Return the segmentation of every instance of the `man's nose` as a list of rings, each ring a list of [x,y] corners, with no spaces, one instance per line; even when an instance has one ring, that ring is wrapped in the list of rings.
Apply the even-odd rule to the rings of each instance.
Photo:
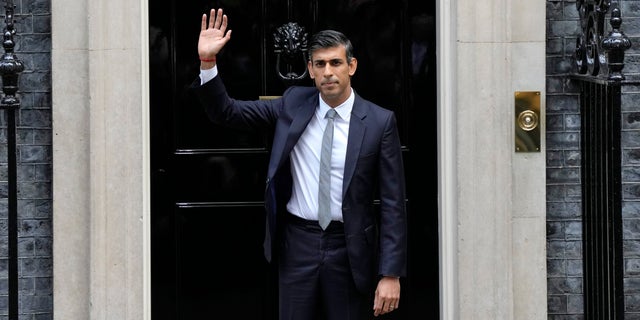
[[[331,66],[328,63],[323,69],[323,75],[326,76],[331,76],[333,74],[333,70]]]

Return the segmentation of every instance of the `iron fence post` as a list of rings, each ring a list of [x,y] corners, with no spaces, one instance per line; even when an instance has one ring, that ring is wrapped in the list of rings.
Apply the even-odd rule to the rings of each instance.
[[[2,87],[3,95],[0,101],[0,108],[6,110],[7,136],[8,202],[8,248],[9,252],[8,275],[9,296],[8,307],[10,320],[18,320],[19,309],[18,262],[18,236],[17,191],[16,128],[15,112],[20,106],[20,102],[16,94],[18,90],[18,76],[24,69],[23,63],[15,57],[14,50],[15,45],[14,38],[16,32],[14,22],[14,12],[15,6],[12,0],[5,0],[5,7],[6,11],[2,45],[5,51],[0,60],[0,75],[2,79]]]

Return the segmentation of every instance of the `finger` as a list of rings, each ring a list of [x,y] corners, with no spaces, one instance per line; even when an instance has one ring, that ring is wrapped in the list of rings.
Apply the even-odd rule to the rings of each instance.
[[[207,15],[205,14],[202,15],[201,27],[201,31],[206,30],[207,26],[206,28],[207,22]]]
[[[209,28],[213,28],[214,27],[215,15],[216,10],[215,9],[211,9],[209,17]]]
[[[220,30],[224,33],[227,27],[227,15],[223,15],[221,21],[221,23]]]
[[[384,302],[382,302],[379,306],[378,310],[378,314],[387,314],[385,313],[389,312],[389,304]]]
[[[223,18],[223,11],[222,9],[218,9],[217,11],[217,15],[215,19],[215,22],[214,27],[216,28],[220,28]]]
[[[374,312],[374,316],[376,316],[380,315],[383,311],[383,305],[377,302],[375,302],[373,308]]]

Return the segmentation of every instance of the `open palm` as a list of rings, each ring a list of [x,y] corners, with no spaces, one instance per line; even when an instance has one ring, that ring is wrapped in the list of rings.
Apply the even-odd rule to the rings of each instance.
[[[198,42],[198,53],[201,59],[206,58],[211,58],[218,54],[225,44],[230,40],[231,30],[227,30],[227,16],[223,14],[223,9],[212,9],[211,10],[208,20],[206,14],[202,15],[201,30]]]

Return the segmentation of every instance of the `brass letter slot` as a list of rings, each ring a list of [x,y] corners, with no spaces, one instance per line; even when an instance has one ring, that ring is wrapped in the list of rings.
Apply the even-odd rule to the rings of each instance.
[[[540,152],[540,147],[540,91],[515,91],[515,152]]]

